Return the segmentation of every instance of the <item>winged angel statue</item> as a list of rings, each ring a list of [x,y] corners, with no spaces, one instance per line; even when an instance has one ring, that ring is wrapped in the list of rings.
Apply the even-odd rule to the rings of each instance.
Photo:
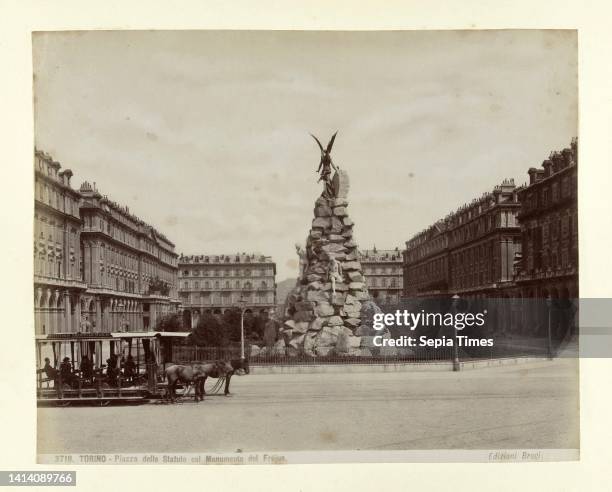
[[[321,143],[317,138],[317,137],[311,134],[319,146],[321,153],[321,158],[320,163],[316,172],[319,173],[319,181],[324,181],[324,193],[331,199],[334,195],[331,175],[333,170],[338,172],[338,167],[333,162],[330,155],[336,136],[338,132],[336,131],[330,140],[326,148],[324,149]]]

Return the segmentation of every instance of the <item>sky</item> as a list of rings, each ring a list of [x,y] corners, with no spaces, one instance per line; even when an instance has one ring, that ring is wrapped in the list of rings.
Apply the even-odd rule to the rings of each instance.
[[[562,150],[578,134],[577,41],[575,31],[497,31],[292,32],[288,31],[98,31],[34,33],[33,38],[35,145],[74,172],[73,185],[77,189],[83,181],[95,182],[98,190],[154,226],[176,244],[178,254],[213,254],[255,252],[271,256],[277,262],[277,280],[298,276],[294,243],[305,241],[313,215],[314,202],[323,188],[315,172],[321,155],[309,132],[325,143],[338,130],[332,154],[334,162],[350,174],[349,214],[355,224],[355,236],[361,248],[400,249],[414,234],[508,178],[524,184],[529,167],[538,167],[552,150]]]

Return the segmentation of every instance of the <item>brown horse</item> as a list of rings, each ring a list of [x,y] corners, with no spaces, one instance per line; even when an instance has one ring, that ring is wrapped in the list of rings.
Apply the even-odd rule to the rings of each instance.
[[[187,388],[183,394],[187,394],[192,383],[195,388],[195,401],[204,400],[203,381],[209,376],[218,377],[222,377],[230,370],[224,361],[218,361],[205,364],[179,365],[173,365],[168,367],[165,372],[169,395],[171,402],[174,402],[176,396],[175,392],[176,386],[179,381],[186,384]]]
[[[202,378],[201,383],[201,392],[203,396],[205,394],[204,385],[207,377],[219,378],[220,377],[225,377],[225,386],[224,393],[226,397],[230,394],[229,389],[230,381],[235,372],[239,370],[243,370],[247,375],[250,371],[248,360],[244,359],[234,359],[229,361],[225,362],[226,370],[225,368],[224,374],[217,375],[213,373],[208,374]]]

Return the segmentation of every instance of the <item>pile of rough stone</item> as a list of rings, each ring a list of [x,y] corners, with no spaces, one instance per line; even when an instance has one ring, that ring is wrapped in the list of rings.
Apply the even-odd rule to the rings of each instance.
[[[371,355],[370,343],[365,343],[364,336],[371,342],[373,313],[381,311],[370,299],[362,271],[357,244],[353,236],[353,222],[347,214],[348,200],[344,197],[327,198],[323,195],[315,201],[314,216],[306,244],[306,260],[301,277],[287,299],[284,309],[284,323],[281,329],[281,335],[272,349],[272,354],[295,356],[303,353],[310,356],[343,355]],[[334,295],[328,270],[331,257],[335,258],[342,270],[342,281],[336,281]]]

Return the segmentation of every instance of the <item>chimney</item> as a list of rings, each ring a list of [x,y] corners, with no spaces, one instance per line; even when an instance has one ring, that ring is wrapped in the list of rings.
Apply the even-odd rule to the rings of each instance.
[[[555,152],[552,157],[553,163],[553,168],[554,172],[557,172],[564,168],[564,161],[563,157],[559,152]]]
[[[536,181],[536,177],[537,169],[532,167],[533,168],[529,168],[528,173],[530,179],[529,182],[530,185],[534,184]]]
[[[563,168],[568,167],[571,165],[572,159],[572,150],[568,148],[564,149],[563,149],[562,153],[563,159]]]

